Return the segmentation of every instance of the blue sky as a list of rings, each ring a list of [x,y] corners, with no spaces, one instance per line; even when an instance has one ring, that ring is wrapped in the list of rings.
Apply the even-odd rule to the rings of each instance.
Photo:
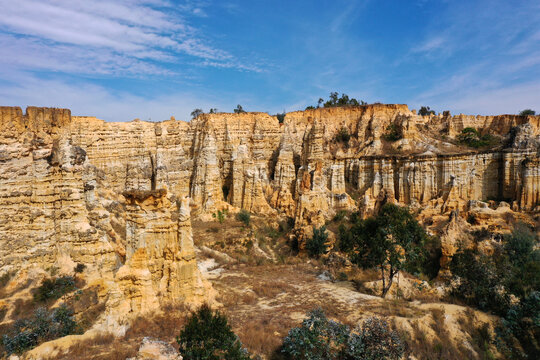
[[[320,1],[310,0],[182,1],[160,0],[0,0],[0,105],[24,106],[28,105],[69,107],[75,115],[94,115],[110,121],[126,121],[134,118],[161,120],[174,116],[187,121],[193,108],[213,108],[230,112],[239,103],[247,110],[274,113],[302,109],[335,90],[368,102],[407,103],[412,109],[426,104],[438,111],[449,110],[453,113],[482,114],[515,113],[527,107],[540,111],[540,1],[536,0],[372,0],[360,1],[348,0]]]

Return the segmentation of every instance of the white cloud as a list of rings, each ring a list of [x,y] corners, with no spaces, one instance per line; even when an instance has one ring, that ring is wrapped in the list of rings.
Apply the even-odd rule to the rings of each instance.
[[[177,3],[164,1],[117,0],[113,1],[97,0],[90,1],[84,0],[0,0],[1,15],[0,20],[0,43],[2,50],[1,64],[7,64],[29,70],[45,70],[74,73],[119,74],[132,75],[139,74],[171,74],[167,68],[182,62],[182,56],[189,56],[203,59],[207,66],[226,67],[245,70],[252,69],[241,63],[230,52],[215,47],[206,40],[200,31],[190,26],[187,20],[190,16],[204,16],[204,2],[195,7],[188,3],[181,6]]]

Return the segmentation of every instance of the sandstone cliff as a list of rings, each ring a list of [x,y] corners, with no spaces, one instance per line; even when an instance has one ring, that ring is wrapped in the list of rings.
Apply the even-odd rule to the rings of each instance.
[[[112,123],[89,117],[72,117],[69,110],[28,107],[25,115],[20,108],[0,107],[0,234],[0,267],[3,272],[35,265],[44,269],[55,266],[68,273],[77,262],[87,265],[89,278],[106,282],[108,311],[101,322],[121,330],[116,314],[136,313],[161,302],[202,300],[205,296],[205,286],[197,270],[191,235],[190,214],[205,219],[220,208],[243,209],[260,214],[280,214],[294,218],[297,229],[307,231],[313,226],[320,226],[338,211],[358,209],[368,214],[387,201],[428,210],[437,215],[470,211],[472,200],[506,200],[514,210],[538,211],[540,202],[540,116],[418,116],[405,105],[376,104],[349,108],[328,108],[288,113],[283,123],[265,113],[221,114],[204,114],[189,123],[181,121]],[[465,127],[474,127],[482,134],[490,134],[496,141],[482,150],[468,148],[457,141],[457,137]],[[386,135],[391,131],[398,133],[398,138],[391,139]]]

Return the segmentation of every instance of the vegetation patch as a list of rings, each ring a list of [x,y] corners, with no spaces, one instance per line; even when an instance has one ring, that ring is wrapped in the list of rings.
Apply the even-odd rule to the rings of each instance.
[[[495,144],[495,138],[488,134],[481,135],[476,128],[468,127],[462,130],[461,134],[458,135],[458,141],[463,144],[469,147],[478,148],[489,146]]]
[[[322,254],[326,253],[327,249],[326,243],[328,238],[328,234],[325,226],[318,228],[313,227],[313,236],[307,240],[305,246],[309,256],[317,258]]]
[[[68,293],[76,289],[75,284],[75,279],[71,276],[62,276],[64,277],[52,278],[43,280],[42,284],[36,290],[34,294],[34,300],[38,302],[45,302],[51,300],[56,300]]]
[[[397,333],[390,328],[387,322],[383,319],[375,317],[368,318],[362,325],[357,327],[352,331],[348,326],[333,320],[329,320],[321,309],[317,309],[310,312],[300,327],[292,328],[283,342],[282,352],[288,359],[299,360],[332,359],[381,359],[400,359],[404,352],[404,347]]]
[[[77,333],[79,328],[73,316],[73,311],[64,305],[50,311],[43,307],[38,308],[31,317],[23,319],[17,320],[9,331],[2,336],[2,344],[7,354],[15,353],[19,354],[34,347],[43,342],[48,341],[71,334]]]
[[[396,124],[392,123],[386,128],[386,132],[382,135],[382,138],[387,141],[394,142],[398,140],[402,139],[403,135],[401,130]]]
[[[537,238],[526,225],[518,224],[511,235],[506,236],[500,246],[496,248],[494,253],[488,256],[475,249],[461,249],[454,255],[450,264],[450,269],[453,275],[453,285],[452,294],[459,299],[484,311],[489,311],[502,317],[502,321],[496,329],[496,343],[500,351],[504,353],[506,357],[518,359],[533,358],[540,358],[540,249],[536,248]]]
[[[226,317],[218,311],[213,310],[207,305],[203,305],[196,311],[190,315],[185,326],[176,340],[180,346],[180,352],[184,359],[189,360],[217,360],[222,359],[239,360],[250,359],[249,353],[243,348],[241,343],[236,334],[232,331],[230,326]]]

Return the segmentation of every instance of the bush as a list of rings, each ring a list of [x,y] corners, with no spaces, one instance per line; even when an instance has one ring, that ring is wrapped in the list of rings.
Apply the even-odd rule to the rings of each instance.
[[[284,121],[286,113],[284,112],[282,113],[280,113],[276,114],[276,116],[278,120],[278,121],[281,125]]]
[[[74,271],[76,273],[81,273],[85,270],[86,266],[85,264],[79,263],[75,266]]]
[[[321,309],[317,309],[310,312],[300,327],[291,329],[283,342],[282,351],[288,359],[299,360],[323,360],[342,359],[346,360],[361,359],[379,360],[388,359],[398,359],[402,357],[404,350],[398,334],[390,329],[386,321],[375,317],[367,319],[362,326],[351,331],[348,326],[332,320],[328,320]]]
[[[535,235],[524,224],[517,224],[511,235],[505,237],[501,246],[488,256],[473,249],[460,249],[453,257],[450,263],[450,269],[454,278],[453,294],[470,304],[483,310],[492,312],[502,317],[501,323],[497,328],[497,340],[496,344],[500,351],[510,358],[520,359],[540,357],[540,249],[535,249],[536,243]]]
[[[345,144],[347,146],[351,137],[351,136],[348,129],[346,127],[342,127],[338,132],[336,135],[335,139],[337,142]]]
[[[236,217],[238,221],[241,221],[246,226],[250,226],[251,216],[250,212],[246,211],[247,210],[242,209],[237,215]]]
[[[221,224],[222,224],[227,216],[228,212],[225,208],[224,210],[219,210],[216,212],[212,214],[212,217],[216,219]]]
[[[477,129],[470,127],[466,127],[468,128],[463,129],[461,134],[458,135],[458,139],[460,143],[464,144],[470,147],[478,148],[488,146],[494,142],[494,138],[489,134],[481,135],[480,134]]]
[[[188,318],[187,323],[177,339],[179,346],[179,351],[185,360],[218,360],[222,359],[239,360],[250,359],[249,353],[243,348],[241,343],[238,338],[231,329],[226,317],[217,311],[213,311],[208,305],[203,305]]]
[[[393,142],[401,139],[403,135],[401,131],[396,124],[392,123],[386,128],[386,132],[382,136],[385,140]]]
[[[313,230],[313,234],[312,238],[306,241],[306,249],[310,257],[318,257],[323,254],[326,253],[327,249],[326,242],[328,238],[328,235],[326,231],[326,227],[324,225],[318,229],[314,227]]]
[[[47,279],[43,280],[41,286],[37,288],[36,292],[34,294],[34,300],[40,302],[44,302],[51,299],[54,300],[58,299],[65,294],[75,290],[75,279],[71,276],[63,276],[63,277]]]
[[[36,310],[31,318],[17,320],[9,331],[2,336],[2,343],[7,353],[21,353],[38,345],[43,342],[48,341],[71,334],[77,333],[79,328],[73,317],[73,310],[63,305],[50,312],[45,308],[41,307]]]

